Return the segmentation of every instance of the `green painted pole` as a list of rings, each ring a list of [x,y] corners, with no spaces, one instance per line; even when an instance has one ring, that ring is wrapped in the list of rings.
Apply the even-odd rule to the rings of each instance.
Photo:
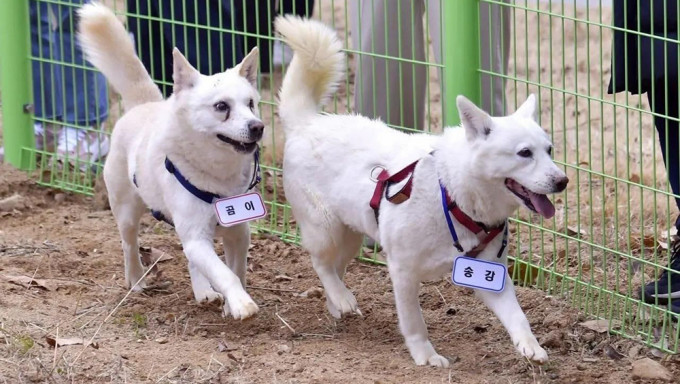
[[[457,95],[463,95],[479,106],[481,102],[481,76],[479,71],[480,65],[479,8],[479,0],[442,0],[442,44],[443,76],[443,118],[445,126],[454,126],[460,123],[459,114],[456,105],[456,99]]]
[[[22,0],[1,0],[0,5],[0,91],[2,95],[2,116],[3,142],[5,149],[5,162],[23,170],[30,170],[35,168],[35,154],[30,151],[22,150],[26,147],[34,149],[35,145],[31,117],[27,107],[32,104],[32,99],[30,59],[30,35],[28,1]]]

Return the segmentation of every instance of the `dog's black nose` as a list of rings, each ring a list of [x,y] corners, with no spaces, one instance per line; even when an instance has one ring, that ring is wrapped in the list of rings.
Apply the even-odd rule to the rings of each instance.
[[[565,176],[556,180],[555,187],[555,192],[560,192],[566,189],[569,180],[567,176]]]
[[[252,120],[248,122],[248,129],[251,136],[256,138],[258,139],[262,137],[264,129],[264,125],[261,121],[257,120]]]

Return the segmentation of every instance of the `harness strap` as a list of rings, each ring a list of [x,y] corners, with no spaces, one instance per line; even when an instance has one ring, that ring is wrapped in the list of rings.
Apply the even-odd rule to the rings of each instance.
[[[461,253],[465,252],[458,239],[451,215],[462,225],[476,235],[480,242],[471,250],[466,253],[469,257],[475,257],[479,255],[493,239],[501,233],[503,234],[502,244],[496,257],[500,258],[507,246],[508,228],[507,222],[499,226],[489,229],[482,223],[475,221],[462,211],[455,202],[450,197],[447,190],[440,181],[441,196],[442,206],[450,233],[452,237],[455,248]],[[384,168],[377,177],[375,190],[370,201],[370,206],[374,211],[376,222],[378,222],[380,204],[388,186],[403,181],[408,177],[408,179],[402,188],[395,194],[391,196],[385,196],[386,200],[394,204],[400,204],[409,199],[412,191],[413,181],[413,174],[419,160],[417,160],[391,176]]]
[[[174,175],[178,182],[188,191],[193,195],[199,199],[211,205],[214,199],[218,199],[221,197],[216,194],[202,190],[193,185],[189,180],[185,178],[182,174],[175,166],[167,156],[165,159],[165,167],[168,172]]]
[[[419,160],[416,161],[408,165],[404,168],[391,176],[389,174],[384,168],[377,177],[376,186],[373,195],[370,201],[370,207],[374,210],[376,221],[378,221],[379,215],[379,209],[382,198],[386,193],[387,187],[391,184],[399,183],[409,177],[409,178],[403,187],[394,195],[385,197],[388,201],[395,204],[399,204],[409,199],[412,191],[413,172]]]
[[[195,186],[187,179],[181,173],[169,159],[166,155],[165,162],[165,167],[168,172],[174,175],[178,182],[188,191],[196,197],[209,204],[212,204],[213,200],[222,198],[220,195],[201,190]],[[254,155],[253,175],[247,188],[246,192],[255,187],[261,180],[259,156],[260,149],[257,145]],[[154,218],[160,221],[164,221],[172,226],[174,226],[173,222],[169,219],[160,211],[151,209],[151,213]],[[139,187],[137,181],[135,172],[132,179],[133,183],[136,187]]]
[[[472,257],[478,256],[494,238],[502,232],[504,233],[502,244],[497,255],[498,259],[501,257],[507,245],[507,236],[508,232],[506,223],[494,228],[488,229],[484,224],[475,221],[462,211],[450,197],[447,190],[440,181],[440,186],[443,209],[449,230],[453,240],[454,245],[459,252],[464,253],[464,249],[459,242],[451,216],[452,214],[460,224],[464,226],[478,237],[479,241],[478,245],[474,248],[466,253],[467,256]]]
[[[261,179],[260,166],[260,162],[259,160],[260,148],[258,144],[254,153],[254,159],[253,174],[251,180],[247,189],[246,188],[246,192],[250,190],[260,183]]]

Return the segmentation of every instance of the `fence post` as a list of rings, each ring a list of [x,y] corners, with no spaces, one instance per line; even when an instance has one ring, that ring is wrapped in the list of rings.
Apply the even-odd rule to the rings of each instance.
[[[0,1],[0,91],[2,95],[2,112],[3,142],[5,150],[5,161],[22,170],[30,170],[35,168],[35,153],[23,150],[24,147],[35,148],[35,142],[30,115],[26,107],[32,104],[31,74],[30,61],[30,38],[28,1],[22,0]]]
[[[442,96],[443,108],[443,118],[445,126],[453,126],[461,123],[456,105],[456,99],[457,95],[463,95],[479,106],[481,102],[481,77],[480,73],[479,0],[442,0],[442,32],[443,88]]]

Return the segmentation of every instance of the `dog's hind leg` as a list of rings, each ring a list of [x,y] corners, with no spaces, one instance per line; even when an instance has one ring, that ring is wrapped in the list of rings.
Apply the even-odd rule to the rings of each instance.
[[[316,225],[311,222],[299,221],[303,245],[311,254],[313,266],[323,285],[327,299],[327,306],[332,316],[339,319],[343,314],[352,313],[359,313],[358,304],[355,297],[344,284],[341,278],[344,274],[344,268],[348,261],[348,254],[356,254],[361,241],[353,241],[344,245],[345,235],[349,229],[340,224],[336,224],[333,233],[325,226]]]
[[[547,353],[539,344],[532,332],[528,321],[517,300],[511,277],[506,274],[506,284],[502,292],[493,292],[481,290],[475,290],[475,294],[491,309],[501,322],[508,332],[516,348],[523,356],[536,362],[543,363],[548,361],[548,357]]]
[[[250,229],[248,223],[243,223],[230,227],[220,228],[220,235],[222,235],[225,255],[225,261],[227,265],[239,278],[243,287],[245,288],[246,282],[246,273],[248,249],[250,244]]]
[[[449,363],[447,359],[437,353],[429,340],[427,327],[425,323],[419,301],[419,292],[420,282],[413,278],[413,272],[399,267],[398,262],[388,263],[390,275],[393,285],[400,329],[406,344],[411,355],[417,365],[423,365],[427,364],[438,367],[448,367]]]
[[[335,271],[339,279],[343,282],[347,266],[351,260],[356,257],[360,248],[363,239],[362,235],[354,231],[349,228],[345,228],[345,232],[339,242],[337,249],[337,254],[335,258]],[[341,318],[341,312],[333,303],[327,294],[326,304],[329,311],[335,318]],[[362,314],[357,304],[357,306],[354,312],[360,315]]]
[[[125,273],[125,278],[127,286],[132,288],[133,291],[140,291],[145,288],[145,284],[141,279],[145,271],[140,259],[138,240],[139,220],[146,210],[145,205],[135,192],[130,190],[120,191],[119,195],[109,191],[111,209],[117,223],[122,242],[122,246],[124,255]]]

